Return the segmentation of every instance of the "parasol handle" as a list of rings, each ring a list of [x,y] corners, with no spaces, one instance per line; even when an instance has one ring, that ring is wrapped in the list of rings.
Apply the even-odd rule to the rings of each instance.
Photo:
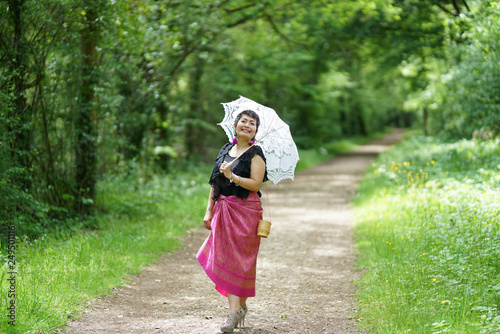
[[[249,149],[255,145],[256,145],[256,143],[261,141],[268,135],[272,132],[276,130],[274,129],[270,129],[266,134],[257,141],[257,140],[244,151],[237,156],[234,160],[227,164],[230,166],[245,153]]]

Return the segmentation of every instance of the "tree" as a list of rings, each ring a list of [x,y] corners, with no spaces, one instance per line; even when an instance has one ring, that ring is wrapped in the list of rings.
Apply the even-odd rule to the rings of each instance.
[[[60,2],[48,0],[33,1],[27,0],[0,1],[0,98],[1,102],[0,117],[4,131],[0,132],[0,154],[2,162],[0,169],[1,180],[0,191],[3,201],[0,216],[5,216],[5,220],[19,224],[18,228],[21,233],[31,230],[40,230],[47,208],[41,202],[36,193],[37,185],[40,180],[36,161],[40,155],[40,148],[36,145],[34,120],[42,102],[41,93],[45,76],[45,63],[53,41],[57,39],[61,29],[57,18],[63,6]]]
[[[95,90],[99,84],[100,78],[98,57],[97,56],[97,49],[102,31],[102,21],[105,16],[107,1],[103,0],[82,0],[82,6],[81,17],[82,17],[80,34],[81,38],[81,69],[79,75],[80,79],[79,88],[79,105],[76,110],[75,125],[75,131],[76,139],[75,143],[76,171],[75,178],[77,191],[79,211],[83,213],[90,213],[95,197],[95,188],[97,180],[96,170],[97,160],[96,142],[97,124],[97,114]]]
[[[3,84],[8,86],[11,93],[10,106],[7,111],[8,115],[7,132],[8,130],[7,140],[9,141],[11,157],[14,165],[21,166],[28,171],[31,167],[31,161],[29,154],[31,143],[31,109],[27,102],[27,90],[30,86],[29,82],[29,72],[28,55],[29,49],[25,35],[26,26],[25,15],[26,4],[24,0],[9,0],[5,12],[8,17],[6,20],[7,25],[2,32],[1,38],[3,49],[1,60],[7,62],[7,67],[11,74],[8,81]],[[19,185],[27,189],[31,189],[29,178],[24,178]]]
[[[500,46],[500,30],[499,26],[500,18],[500,7],[498,2],[474,2],[476,9],[474,16],[462,16],[449,21],[450,34],[455,31],[465,30],[460,40],[448,39],[445,45],[448,57],[446,66],[441,69],[441,75],[434,78],[429,84],[428,91],[432,87],[437,93],[435,99],[431,102],[440,106],[432,109],[432,121],[431,128],[434,133],[461,138],[472,138],[475,133],[478,138],[487,138],[500,134],[500,98],[498,93],[500,86],[500,71],[498,65],[500,61],[500,57],[497,51]]]

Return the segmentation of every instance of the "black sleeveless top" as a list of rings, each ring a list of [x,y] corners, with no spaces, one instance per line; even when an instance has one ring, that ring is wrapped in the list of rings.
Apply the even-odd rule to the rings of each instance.
[[[214,194],[213,199],[216,201],[220,194],[227,196],[234,195],[245,200],[250,193],[250,191],[239,186],[237,186],[224,176],[219,170],[222,162],[235,160],[229,155],[229,151],[234,145],[230,143],[226,143],[221,149],[215,161],[214,167],[210,178],[209,183],[214,189]],[[246,178],[250,178],[251,162],[252,158],[257,154],[266,162],[264,154],[260,146],[255,145],[245,152],[232,166],[232,172],[237,175]],[[267,171],[265,171],[263,182],[267,181]],[[261,196],[260,190],[257,195]]]

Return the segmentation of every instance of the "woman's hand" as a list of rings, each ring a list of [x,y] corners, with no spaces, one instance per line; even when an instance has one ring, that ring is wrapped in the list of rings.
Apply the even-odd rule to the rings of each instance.
[[[211,221],[213,217],[213,211],[214,205],[215,203],[213,199],[214,193],[214,189],[212,186],[210,192],[208,199],[206,211],[203,221],[204,221],[204,227],[209,230],[211,230]]]
[[[213,213],[210,209],[210,211],[206,211],[204,218],[204,227],[209,230],[211,230],[211,221],[213,217]]]
[[[220,172],[223,173],[226,178],[231,179],[232,176],[231,167],[228,162],[223,162],[220,167]]]

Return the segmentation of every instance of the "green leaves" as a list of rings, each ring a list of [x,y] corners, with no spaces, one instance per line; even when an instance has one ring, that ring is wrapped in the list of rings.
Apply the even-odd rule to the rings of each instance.
[[[499,106],[500,101],[497,92],[499,74],[497,65],[500,59],[496,53],[491,50],[497,50],[500,37],[500,30],[497,23],[500,19],[500,14],[497,8],[488,2],[470,1],[473,15],[465,14],[469,11],[462,6],[455,8],[448,6],[448,14],[462,12],[462,14],[454,16],[447,15],[442,21],[445,29],[443,51],[422,59],[429,74],[421,83],[428,86],[420,92],[411,95],[407,102],[406,107],[414,110],[427,110],[431,112],[430,130],[435,133],[461,138],[470,138],[475,131],[484,132],[491,131],[497,135],[500,131]]]
[[[25,4],[25,36],[22,66],[13,66],[13,24],[3,24],[0,28],[0,61],[0,93],[3,133],[28,133],[31,138],[22,141],[37,149],[24,150],[23,157],[30,157],[38,174],[32,185],[35,196],[54,207],[63,206],[71,213],[75,201],[65,198],[64,194],[75,194],[74,164],[83,152],[75,147],[79,132],[96,141],[96,151],[88,156],[96,159],[99,177],[133,161],[152,171],[168,171],[185,159],[212,159],[213,147],[227,140],[216,125],[222,117],[221,103],[243,95],[275,108],[288,123],[300,147],[314,149],[328,142],[348,136],[371,134],[388,126],[407,126],[424,118],[429,129],[457,136],[486,135],[498,125],[499,110],[497,58],[499,9],[496,3],[418,0],[292,1],[285,0],[249,1],[169,1],[141,0],[137,1],[27,0]],[[91,128],[75,127],[76,111],[81,109],[86,99],[85,110],[94,113],[86,121]],[[102,31],[97,45],[88,45],[87,56],[81,57],[81,36],[91,42],[97,29]],[[19,95],[26,99],[26,119],[12,111]],[[0,22],[11,23],[6,1],[0,3]],[[94,60],[94,68],[83,74],[80,62],[85,58]],[[2,136],[1,140],[7,148],[14,144],[15,136]],[[169,148],[158,156],[154,147]],[[14,78],[23,79],[14,86]]]

